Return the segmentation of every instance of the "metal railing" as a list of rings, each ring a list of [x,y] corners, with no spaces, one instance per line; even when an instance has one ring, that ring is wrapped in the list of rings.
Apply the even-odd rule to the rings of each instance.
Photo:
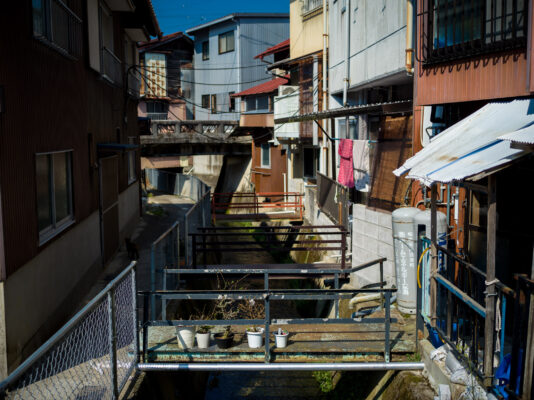
[[[486,273],[446,248],[438,245],[438,271],[432,276],[431,271],[429,250],[421,258],[422,263],[417,275],[422,292],[421,313],[428,324],[434,323],[434,328],[442,340],[450,345],[455,355],[467,365],[468,369],[481,379],[490,378],[496,386],[493,348],[490,359],[492,363],[489,369],[484,363],[485,345],[484,335],[487,312],[485,301],[487,294]],[[522,375],[518,378],[518,366],[524,366],[527,338],[528,313],[531,306],[529,300],[534,293],[534,282],[521,275],[516,275],[516,291],[499,281],[495,283],[497,297],[494,320],[497,321],[492,340],[499,356],[499,364],[503,363],[506,357],[506,352],[510,354],[511,375],[506,389],[512,397],[521,394],[523,382],[529,378],[531,382],[533,377],[525,377],[524,373],[533,374],[522,368]],[[430,278],[438,283],[435,306],[431,309],[429,295]],[[423,251],[430,248],[431,242],[428,238],[421,238]],[[487,370],[493,371],[489,377],[483,374]],[[512,348],[508,347],[511,340]]]
[[[302,194],[295,192],[237,192],[233,193],[213,193],[212,198],[212,216],[214,223],[218,217],[223,218],[220,214],[231,215],[240,215],[242,219],[258,219],[269,218],[273,219],[277,217],[288,219],[297,219],[302,220],[303,216],[303,209]]]
[[[334,221],[338,224],[343,226],[348,230],[349,224],[350,204],[349,189],[328,177],[318,172],[317,173],[317,203],[321,210],[326,214]]]
[[[122,63],[120,59],[109,49],[104,46],[101,49],[101,70],[103,77],[107,79],[114,84],[118,86],[122,86]]]
[[[265,337],[268,339],[271,325],[312,324],[347,324],[370,323],[383,323],[385,328],[384,353],[385,362],[391,362],[390,324],[397,321],[390,316],[391,296],[396,292],[397,288],[349,289],[339,289],[340,277],[348,273],[378,264],[382,265],[387,259],[381,258],[347,270],[328,268],[313,270],[304,270],[300,268],[260,269],[207,269],[203,270],[179,269],[169,271],[183,276],[190,275],[197,275],[205,277],[213,277],[219,274],[238,275],[258,275],[264,277],[264,289],[256,290],[204,290],[154,291],[140,292],[143,297],[144,311],[142,323],[143,346],[142,351],[143,362],[148,361],[148,328],[155,326],[191,326],[212,325],[216,326],[249,325],[263,325],[265,330]],[[149,303],[153,297],[169,300],[218,300],[222,298],[237,301],[248,300],[263,301],[265,308],[263,319],[207,320],[166,320],[164,315],[161,320],[150,320],[148,315]],[[289,300],[330,300],[335,302],[335,318],[312,318],[270,319],[270,301],[286,301]],[[339,300],[352,298],[359,293],[381,293],[385,299],[382,305],[385,313],[384,318],[339,318]],[[276,275],[312,277],[330,275],[334,276],[334,289],[269,289],[269,278]],[[266,363],[271,362],[271,351],[269,340],[265,340],[264,359]]]
[[[152,120],[167,120],[168,118],[168,113],[147,113],[147,117],[151,119]]]
[[[529,2],[522,0],[492,0],[473,2],[460,2],[432,0],[421,1],[422,9],[418,16],[418,23],[421,28],[419,37],[421,52],[419,56],[423,63],[429,64],[447,61],[500,51],[505,51],[520,48],[526,48],[528,23],[527,11]]]
[[[154,291],[161,287],[164,290],[177,287],[177,283],[170,280],[167,273],[167,269],[174,269],[180,267],[180,224],[177,220],[172,226],[163,233],[151,244],[150,255],[150,289]],[[151,316],[159,315],[159,305],[154,297],[151,302]],[[166,301],[161,301],[161,312],[166,309]]]
[[[199,253],[203,255],[203,265],[207,265],[207,253],[244,252],[270,252],[282,264],[284,260],[292,252],[326,252],[333,251],[340,252],[340,259],[339,267],[344,271],[346,266],[347,232],[340,226],[261,226],[254,227],[201,227],[198,233],[189,233],[192,250],[192,267],[197,269]]]
[[[39,33],[34,25],[34,36],[51,47],[71,57],[78,58],[82,56],[82,20],[60,0],[45,0],[42,5],[41,16],[40,14],[41,28]]]
[[[138,342],[135,262],[133,262],[112,281],[94,298],[56,333],[7,377],[0,385],[0,398],[13,399],[58,399],[62,398],[93,399],[117,399],[128,378],[137,365]]]

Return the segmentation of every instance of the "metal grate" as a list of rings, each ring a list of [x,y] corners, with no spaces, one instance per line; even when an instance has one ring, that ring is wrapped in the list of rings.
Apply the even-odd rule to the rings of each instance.
[[[428,64],[464,58],[498,51],[509,50],[526,47],[527,28],[527,15],[528,3],[524,0],[425,0],[422,4],[418,17],[421,30],[420,36],[421,62]]]

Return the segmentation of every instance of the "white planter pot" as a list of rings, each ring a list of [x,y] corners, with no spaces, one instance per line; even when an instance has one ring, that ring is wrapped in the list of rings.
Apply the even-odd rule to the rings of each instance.
[[[289,335],[287,334],[282,334],[274,333],[276,346],[278,348],[284,348],[287,346],[288,338]]]
[[[247,331],[247,337],[249,348],[259,348],[262,346],[263,342],[263,335],[264,329],[262,328],[258,328],[257,331]]]
[[[198,348],[203,349],[205,349],[209,347],[210,345],[210,341],[211,333],[209,332],[207,333],[197,333],[196,336]]]
[[[182,349],[188,349],[194,347],[195,332],[194,328],[190,327],[177,327],[176,330],[177,339],[179,348]]]

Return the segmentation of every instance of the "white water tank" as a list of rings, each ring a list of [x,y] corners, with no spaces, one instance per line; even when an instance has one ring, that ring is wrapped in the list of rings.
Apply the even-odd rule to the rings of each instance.
[[[392,223],[395,267],[397,286],[397,299],[398,309],[402,312],[412,314],[416,313],[417,285],[416,281],[417,247],[417,226],[414,219],[423,211],[416,208],[410,207],[405,207],[393,211],[392,216]]]

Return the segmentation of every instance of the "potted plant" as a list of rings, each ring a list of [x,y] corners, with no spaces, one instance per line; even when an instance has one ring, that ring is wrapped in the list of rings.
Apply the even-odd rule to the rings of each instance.
[[[209,348],[210,344],[210,339],[212,326],[205,325],[198,327],[196,334],[197,346],[201,349],[205,349]]]
[[[277,332],[274,333],[276,346],[278,348],[284,348],[287,346],[288,338],[288,331],[283,329],[279,328]]]
[[[177,326],[176,329],[176,333],[179,349],[188,349],[194,347],[195,335],[195,331],[193,327]]]
[[[226,326],[225,330],[222,332],[217,333],[214,335],[214,339],[218,348],[223,349],[227,349],[231,347],[233,343],[234,335],[234,334],[231,330],[231,326]]]
[[[263,338],[264,328],[258,327],[249,327],[246,331],[249,348],[259,348],[262,346],[263,342]]]

